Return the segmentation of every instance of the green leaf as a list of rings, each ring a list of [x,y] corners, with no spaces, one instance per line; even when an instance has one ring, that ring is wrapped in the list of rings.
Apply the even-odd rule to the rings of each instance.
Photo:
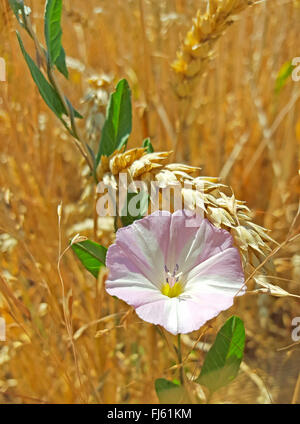
[[[127,226],[132,224],[136,220],[143,218],[146,214],[148,210],[149,202],[149,197],[148,192],[142,191],[138,193],[133,193],[127,192],[127,203],[124,207],[121,214],[121,219],[123,226]],[[132,208],[137,211],[139,211],[138,215],[131,214]]]
[[[61,25],[62,7],[62,0],[47,0],[45,11],[44,29],[46,42],[48,51],[48,59],[51,67],[52,66],[56,65],[57,69],[68,79],[68,70],[66,64],[66,55],[64,50],[62,46],[62,29]]]
[[[62,44],[61,45],[62,31],[61,25],[62,5],[62,0],[47,0],[46,4],[44,22],[44,28],[46,43],[48,51],[49,59],[51,65],[54,65],[61,54]]]
[[[185,389],[179,383],[171,381],[161,378],[155,380],[155,388],[160,404],[179,404],[190,403],[189,400],[188,395]]]
[[[98,278],[99,269],[103,266],[105,266],[106,257],[107,249],[99,244],[90,240],[86,240],[81,242],[72,244],[72,249],[83,265],[94,277]]]
[[[197,382],[207,387],[211,393],[215,391],[231,382],[236,377],[238,373],[243,356],[245,341],[245,331],[243,321],[239,318],[233,315],[224,325],[217,334],[216,339],[206,356],[200,375],[196,381]]]
[[[58,70],[68,79],[69,75],[69,74],[66,63],[66,56],[65,51],[63,47],[61,47],[60,55],[58,57],[56,61],[56,65]]]
[[[107,109],[107,115],[102,132],[97,158],[97,164],[99,163],[101,156],[108,156],[113,153],[116,149],[120,149],[126,144],[132,129],[132,116],[131,93],[128,83],[124,78],[118,84],[115,92],[111,95]]]
[[[294,68],[291,62],[292,61],[288,61],[283,64],[278,73],[275,84],[275,93],[278,94],[285,85],[286,84],[288,79],[291,75],[293,71]]]
[[[26,51],[23,44],[22,39],[17,31],[17,35],[21,50],[29,68],[33,79],[37,86],[42,97],[51,110],[62,120],[62,115],[67,113],[58,95],[52,86],[47,81],[43,74],[29,55]]]
[[[150,140],[150,138],[146,138],[143,142],[143,147],[147,149],[147,151],[146,149],[147,153],[153,153],[154,151],[154,149]]]

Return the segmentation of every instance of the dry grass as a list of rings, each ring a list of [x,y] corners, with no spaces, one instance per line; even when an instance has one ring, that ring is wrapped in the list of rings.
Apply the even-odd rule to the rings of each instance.
[[[5,0],[0,0],[1,41],[0,54],[7,61],[8,83],[0,83],[0,186],[0,272],[0,315],[7,321],[7,342],[0,342],[0,399],[1,403],[157,402],[153,384],[156,377],[175,377],[178,369],[169,369],[176,359],[171,348],[172,337],[164,338],[151,326],[139,320],[126,305],[108,296],[103,289],[105,273],[100,275],[97,283],[82,268],[69,250],[63,256],[58,270],[59,238],[63,250],[78,223],[80,233],[108,246],[112,239],[111,224],[103,219],[95,235],[92,224],[94,219],[93,192],[82,194],[91,183],[82,176],[82,159],[59,123],[46,108],[33,83],[19,50],[14,32],[17,24]],[[179,79],[171,66],[202,3],[191,0],[88,0],[64,0],[63,40],[68,56],[80,60],[70,68],[70,82],[60,81],[69,96],[77,106],[88,88],[87,79],[94,74],[110,73],[115,81],[126,76],[132,88],[134,104],[134,129],[128,147],[140,146],[143,139],[150,135],[156,151],[174,150],[174,162],[181,160],[192,166],[200,166],[202,175],[220,176],[253,211],[253,221],[272,230],[271,236],[279,243],[283,243],[296,215],[299,201],[300,83],[289,81],[278,95],[273,94],[276,76],[283,63],[299,55],[300,9],[298,1],[272,0],[249,6],[213,45],[213,54],[205,64],[205,72],[199,74],[188,99],[179,97],[175,87]],[[191,336],[210,343],[221,323],[234,312],[244,320],[247,333],[247,345],[241,374],[229,388],[216,394],[212,402],[299,402],[299,344],[280,351],[291,343],[291,319],[299,314],[299,298],[248,295],[238,300],[231,311],[222,315],[207,328]],[[274,270],[265,279],[295,294],[300,294],[299,280],[300,270],[299,239],[293,239],[273,255]],[[42,37],[43,0],[29,1],[38,33]],[[203,352],[196,349],[186,362],[187,375],[194,375],[203,359]],[[62,224],[59,230],[57,210],[62,201]],[[190,350],[190,338],[184,339],[184,358]],[[30,40],[24,36],[27,49],[32,53]],[[299,234],[299,221],[295,221],[293,231]]]

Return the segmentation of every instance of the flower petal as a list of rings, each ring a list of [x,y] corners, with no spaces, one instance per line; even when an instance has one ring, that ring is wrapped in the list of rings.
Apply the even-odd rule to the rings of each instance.
[[[169,236],[169,241],[166,264],[171,271],[177,263],[179,266],[179,270],[184,273],[188,272],[201,262],[218,253],[233,246],[233,239],[228,231],[214,227],[208,220],[200,216],[189,211],[179,210],[171,215],[169,234],[165,234],[165,238]]]
[[[233,297],[224,295],[216,296],[213,294],[205,294],[198,298],[170,298],[166,297],[150,302],[141,305],[136,308],[136,312],[141,319],[156,325],[160,325],[166,329],[169,332],[175,335],[180,333],[185,334],[197,330],[208,321],[216,316],[222,311],[227,309],[233,305]]]
[[[126,267],[134,273],[141,274],[155,286],[160,288],[165,279],[164,268],[165,260],[168,251],[169,237],[169,231],[171,216],[170,212],[159,212],[137,221],[131,225],[118,230],[116,242],[108,250],[106,264],[110,270],[109,281],[124,277],[127,279]],[[118,263],[120,262],[122,270],[118,270]]]
[[[206,219],[199,217],[194,218],[190,218],[186,221],[186,225],[190,225],[191,219],[195,226],[191,229],[186,228],[183,230],[181,226],[181,232],[186,234],[189,233],[190,239],[182,239],[182,235],[178,238],[178,242],[185,241],[186,243],[181,245],[181,250],[179,253],[179,257],[178,261],[182,263],[181,270],[184,273],[188,272],[200,263],[205,261],[209,258],[233,246],[233,240],[229,232],[225,230],[216,228]]]
[[[187,256],[191,249],[196,235],[203,220],[203,218],[187,211],[182,210],[178,210],[173,213],[170,222],[169,235],[169,243],[166,261],[167,266],[172,272],[176,264],[178,264],[180,272],[184,272],[189,265]]]
[[[201,327],[208,321],[217,316],[220,312],[230,308],[233,304],[233,297],[224,295],[204,294],[201,297],[182,300],[179,299],[178,312],[178,333],[188,333],[197,330]]]
[[[199,329],[203,324],[231,306],[236,295],[245,293],[244,278],[238,250],[234,247],[231,235],[225,230],[216,228],[207,220],[199,216],[183,211],[177,211],[173,213],[158,211],[151,215],[135,222],[129,226],[118,230],[116,242],[108,250],[106,263],[109,269],[109,275],[106,284],[106,288],[109,294],[114,295],[136,308],[136,312],[142,319],[151,323],[160,325],[173,334],[186,333]],[[181,283],[185,284],[183,293],[176,297],[171,298],[162,294],[161,289],[165,281],[165,264],[172,273],[175,269],[177,263],[181,277]]]
[[[244,283],[244,275],[242,269],[241,261],[239,253],[235,247],[231,247],[212,256],[205,261],[201,263],[191,270],[186,277],[187,283],[184,291],[186,296],[191,295],[202,296],[202,294],[216,293],[218,295],[225,295],[233,297],[244,294],[245,290]]]
[[[108,278],[106,282],[106,287],[110,289],[114,289],[120,287],[128,287],[134,289],[138,287],[151,289],[156,288],[153,284],[141,271],[139,267],[139,262],[137,265],[134,258],[128,257],[121,247],[116,244],[110,247],[108,252],[107,257],[106,263],[109,268],[109,274]]]
[[[164,295],[163,298],[154,302],[150,302],[140,306],[136,310],[137,315],[143,320],[156,325],[161,325],[168,331],[173,334],[178,334],[178,298],[170,298]]]

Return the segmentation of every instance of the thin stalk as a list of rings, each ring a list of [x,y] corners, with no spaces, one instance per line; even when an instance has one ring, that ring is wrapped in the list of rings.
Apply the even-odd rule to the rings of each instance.
[[[70,315],[67,311],[66,303],[65,288],[63,279],[60,267],[61,260],[64,255],[70,247],[70,245],[67,246],[63,252],[62,249],[61,225],[62,209],[62,203],[60,203],[57,210],[58,216],[58,256],[57,269],[62,290],[62,301],[63,313],[66,329],[68,336],[69,341],[72,349],[77,376],[80,388],[79,393],[80,396],[83,401],[85,400],[83,395],[82,388],[83,387],[82,382],[79,366],[77,352],[74,342],[73,333],[72,323],[72,319]]]
[[[182,361],[182,357],[181,342],[181,334],[178,334],[177,338],[178,344],[177,352],[178,358],[178,364],[180,368],[179,369],[180,375],[180,379],[181,385],[184,385],[184,373]]]
[[[299,397],[300,391],[300,372],[299,372],[295,388],[293,395],[292,401],[291,402],[292,404],[296,404]]]

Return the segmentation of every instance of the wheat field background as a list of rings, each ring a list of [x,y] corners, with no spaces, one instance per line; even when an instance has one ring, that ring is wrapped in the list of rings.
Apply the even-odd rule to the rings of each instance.
[[[100,274],[97,282],[84,270],[70,250],[65,253],[58,268],[59,239],[64,250],[72,236],[79,233],[108,246],[112,239],[112,224],[109,219],[102,219],[95,230],[94,192],[81,158],[65,130],[43,102],[32,80],[18,46],[15,29],[21,32],[27,50],[34,57],[32,42],[20,28],[6,0],[0,0],[0,55],[7,64],[7,81],[0,84],[0,315],[6,322],[6,341],[0,342],[0,403],[157,403],[153,380],[159,377],[173,378],[177,373],[171,335],[165,339],[148,324],[139,320],[127,305],[108,296],[104,289],[105,270]],[[63,43],[67,54],[70,76],[69,81],[61,79],[62,88],[86,119],[81,122],[81,129],[95,143],[94,113],[100,119],[106,108],[87,101],[86,96],[101,87],[103,98],[112,91],[119,79],[126,78],[132,90],[133,106],[133,130],[128,147],[141,146],[143,139],[150,136],[155,151],[173,150],[173,161],[201,167],[201,175],[218,177],[233,190],[237,198],[247,202],[255,222],[271,230],[270,235],[278,243],[284,243],[292,223],[299,233],[299,219],[295,224],[299,200],[300,83],[289,78],[281,89],[276,91],[276,78],[285,63],[300,55],[300,2],[291,0],[259,1],[245,8],[232,19],[221,36],[214,40],[205,66],[193,73],[191,90],[183,93],[178,87],[185,79],[179,64],[174,62],[197,13],[207,2],[199,0],[63,0]],[[202,341],[211,342],[226,317],[234,313],[244,320],[247,338],[243,366],[237,379],[228,387],[217,392],[210,402],[251,403],[300,403],[300,344],[291,339],[292,319],[300,315],[299,297],[277,297],[264,295],[247,295],[236,301],[233,308],[220,316],[206,330]],[[268,281],[295,295],[300,295],[300,267],[299,238],[277,250],[270,262]],[[44,0],[26,0],[32,11],[32,21],[42,41]],[[62,303],[62,282],[68,300],[75,340],[70,341],[64,325]],[[192,376],[203,362],[204,352],[195,348],[185,363],[187,375]],[[200,331],[182,339],[184,357],[191,351],[191,341],[199,338]],[[57,206],[62,202],[62,221],[58,228]]]

